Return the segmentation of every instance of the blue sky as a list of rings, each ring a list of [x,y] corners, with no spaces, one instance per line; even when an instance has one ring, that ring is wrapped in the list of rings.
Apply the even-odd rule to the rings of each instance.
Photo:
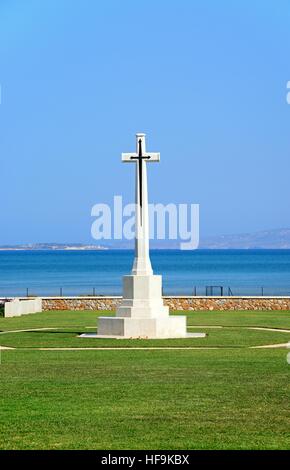
[[[161,164],[149,166],[150,202],[200,203],[201,234],[205,236],[289,227],[290,176],[290,107],[286,101],[286,84],[290,77],[290,0],[218,0],[141,0],[103,0],[0,0],[0,79],[2,91],[2,102],[0,108],[0,199],[1,215],[0,244],[49,241],[70,242],[90,242],[91,208],[97,202],[112,202],[114,194],[122,194],[126,202],[133,201],[133,166],[121,164],[120,153],[134,149],[134,134],[138,131],[147,132],[147,149],[161,152]]]

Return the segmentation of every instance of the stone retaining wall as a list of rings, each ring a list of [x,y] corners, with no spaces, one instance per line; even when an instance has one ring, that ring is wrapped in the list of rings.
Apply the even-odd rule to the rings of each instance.
[[[113,311],[120,302],[122,297],[52,297],[49,298],[42,298],[42,304],[43,310],[47,311],[52,310],[77,310],[75,311],[84,310],[109,310]]]
[[[290,297],[193,297],[169,296],[164,298],[164,303],[169,306],[170,310],[188,310],[197,311],[201,310],[205,311],[220,310],[262,310],[266,311],[277,310],[290,310]],[[121,300],[121,297],[48,297],[42,299],[42,310],[109,310],[114,311]]]

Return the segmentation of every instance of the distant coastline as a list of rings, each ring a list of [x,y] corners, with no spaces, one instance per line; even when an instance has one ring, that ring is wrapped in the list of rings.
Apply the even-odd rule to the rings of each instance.
[[[247,250],[268,249],[280,249],[290,250],[290,228],[279,229],[240,234],[211,236],[212,237],[201,237],[200,243],[198,249],[226,250],[241,249]],[[12,245],[0,245],[0,251],[89,251],[112,250],[132,250],[135,244],[131,241],[121,240],[119,241],[112,241],[107,244],[101,245],[77,243],[35,243]],[[150,244],[151,249],[164,250],[180,250],[180,240],[152,240]]]
[[[75,244],[68,244],[46,243],[42,243],[40,244],[35,244],[13,245],[6,245],[0,246],[0,251],[59,251],[57,250],[65,251],[83,251],[106,250],[110,248],[101,245],[97,245]]]

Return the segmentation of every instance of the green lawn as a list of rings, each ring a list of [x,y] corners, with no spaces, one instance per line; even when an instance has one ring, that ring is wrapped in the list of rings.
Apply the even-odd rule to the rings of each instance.
[[[250,349],[249,346],[290,342],[290,333],[253,330],[246,329],[253,326],[290,329],[290,312],[187,312],[189,331],[206,331],[209,335],[203,339],[165,340],[103,340],[78,338],[79,333],[92,331],[96,324],[97,312],[50,312],[8,319],[0,318],[0,331],[41,328],[56,328],[52,330],[0,333],[0,345],[14,347],[14,350],[1,350],[0,380],[1,402],[0,409],[0,449],[290,449],[290,366],[286,361],[287,349]],[[39,347],[100,347],[157,346],[156,350],[119,350],[39,351]],[[195,347],[201,349],[188,349],[166,350],[161,347],[168,346]],[[209,326],[223,326],[224,328],[205,328]]]

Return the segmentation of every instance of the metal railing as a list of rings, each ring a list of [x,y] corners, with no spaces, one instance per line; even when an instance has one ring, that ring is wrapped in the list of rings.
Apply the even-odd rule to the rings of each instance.
[[[171,286],[164,284],[162,291],[162,295],[167,296],[216,296],[220,297],[227,296],[290,296],[290,287],[248,286],[206,285],[195,285],[190,288],[186,287]],[[0,287],[0,298],[19,297],[64,297],[75,296],[79,297],[110,296],[118,296],[122,295],[122,290],[121,286],[114,288],[107,287],[83,286],[77,286],[65,285],[63,286],[56,286],[44,287],[36,286],[24,287],[18,286]]]
[[[213,285],[211,286],[205,286],[205,288],[194,286],[193,291],[193,295],[198,296],[221,296],[219,297],[228,296],[238,296],[236,297],[245,296],[271,296],[275,297],[282,296],[290,296],[290,287],[281,287],[259,286],[221,286]]]

